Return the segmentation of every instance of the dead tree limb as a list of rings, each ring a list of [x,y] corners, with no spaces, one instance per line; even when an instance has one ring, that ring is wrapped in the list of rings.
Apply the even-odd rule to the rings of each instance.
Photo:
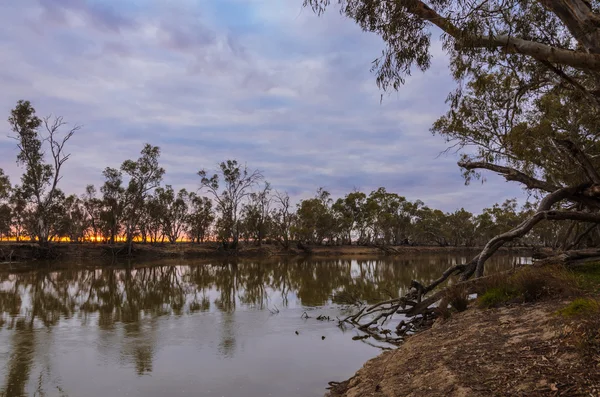
[[[476,277],[482,277],[484,272],[484,263],[505,243],[521,237],[528,233],[537,223],[547,218],[549,210],[557,203],[572,196],[588,187],[588,184],[578,186],[561,188],[546,196],[541,202],[536,213],[531,217],[513,229],[505,233],[498,235],[490,240],[479,255],[477,260],[476,271]],[[555,213],[567,213],[572,214],[570,211],[552,211]],[[598,218],[600,221],[600,215],[596,215]]]

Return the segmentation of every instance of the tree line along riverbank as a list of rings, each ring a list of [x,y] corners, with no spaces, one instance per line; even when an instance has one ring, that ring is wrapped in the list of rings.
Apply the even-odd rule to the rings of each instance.
[[[92,243],[55,243],[47,247],[41,247],[35,243],[0,242],[0,260],[7,262],[23,262],[39,260],[56,260],[82,258],[93,259],[133,258],[142,259],[169,258],[207,258],[238,257],[255,258],[304,256],[357,257],[399,256],[422,254],[460,254],[471,255],[480,251],[482,247],[448,247],[426,246],[361,246],[351,245],[329,246],[321,245],[284,248],[277,244],[265,244],[258,246],[252,244],[246,245],[242,244],[236,251],[224,250],[219,243],[208,243],[194,244],[190,243],[164,244],[134,244],[130,255],[126,243],[116,244]],[[534,250],[526,247],[506,247],[501,252],[522,256],[531,256]]]

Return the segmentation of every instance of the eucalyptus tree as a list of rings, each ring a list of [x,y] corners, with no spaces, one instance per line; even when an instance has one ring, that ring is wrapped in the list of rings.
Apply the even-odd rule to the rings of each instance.
[[[473,215],[471,212],[467,211],[463,208],[460,209],[446,215],[446,225],[449,232],[451,244],[455,246],[473,246],[477,233]]]
[[[212,201],[208,197],[199,196],[194,193],[190,193],[190,207],[187,220],[188,228],[188,234],[191,240],[198,243],[206,241],[209,236],[211,226],[215,218]]]
[[[257,192],[253,192],[249,195],[249,199],[247,203],[242,205],[242,215],[245,232],[246,232],[248,237],[252,239],[256,244],[260,246],[265,238],[269,233],[269,229],[271,226],[271,207],[273,199],[271,195],[271,187],[269,183],[265,181],[263,188]]]
[[[138,223],[142,241],[145,243],[149,240],[152,244],[158,242],[159,240],[164,241],[163,224],[164,213],[164,208],[159,201],[158,196],[158,187],[152,196],[147,199],[143,208],[141,216]]]
[[[101,225],[102,220],[103,202],[101,199],[97,197],[97,191],[94,185],[87,185],[84,193],[81,197],[81,203],[89,223],[89,227],[87,231],[87,238],[95,243],[102,234]]]
[[[448,96],[449,111],[433,124],[432,131],[443,136],[455,147],[464,150],[460,165],[468,182],[483,172],[492,172],[523,185],[540,203],[528,218],[517,226],[490,239],[480,253],[467,263],[454,265],[428,286],[415,282],[409,298],[418,305],[407,305],[397,300],[367,313],[407,313],[413,315],[426,312],[435,301],[435,295],[422,301],[422,297],[452,275],[459,273],[462,279],[484,275],[485,263],[503,244],[524,236],[542,221],[559,221],[600,223],[600,147],[598,139],[600,128],[600,19],[598,3],[585,0],[478,0],[468,2],[445,0],[337,0],[341,13],[356,21],[362,29],[380,35],[385,45],[382,55],[373,63],[377,84],[384,90],[400,88],[412,69],[427,70],[431,64],[432,33],[442,32],[441,41],[458,88]],[[319,13],[331,4],[332,0],[304,0],[304,4]],[[398,332],[411,331],[408,321]],[[348,320],[358,323],[365,318],[360,315]]]
[[[285,248],[289,248],[294,236],[293,233],[293,227],[296,220],[296,216],[293,210],[288,193],[276,191],[273,198],[274,204],[274,209],[271,215],[272,224],[271,231],[271,236]]]
[[[129,253],[131,253],[133,241],[135,234],[138,229],[138,223],[143,214],[143,207],[145,202],[151,191],[159,186],[165,172],[163,168],[159,166],[160,148],[146,143],[140,153],[140,157],[136,160],[127,160],[122,163],[120,170],[130,178],[124,192],[124,198],[125,202],[123,208],[124,214],[123,218]]]
[[[49,116],[41,119],[37,116],[35,110],[29,101],[19,100],[8,120],[18,146],[17,164],[24,168],[19,189],[25,200],[30,201],[32,220],[29,231],[43,247],[48,246],[51,230],[50,219],[53,215],[51,209],[56,203],[59,182],[61,178],[61,170],[63,165],[69,158],[71,154],[65,153],[65,145],[80,127],[76,126],[65,129],[66,124],[62,117],[53,117]],[[50,162],[46,162],[46,153],[43,148],[45,143],[50,152]],[[40,129],[46,130],[46,135],[42,137]]]
[[[11,189],[12,191],[10,180],[8,176],[4,174],[4,170],[0,169],[0,239],[3,237],[9,237],[11,233],[12,219],[12,209],[8,201],[11,195]]]
[[[342,198],[338,198],[332,206],[340,231],[340,236],[345,244],[351,244],[354,233],[357,233],[357,242],[364,242],[366,232],[367,220],[365,209],[367,198],[364,192],[354,191]]]
[[[114,244],[121,229],[121,224],[125,202],[125,189],[123,186],[123,179],[122,172],[114,168],[108,167],[102,172],[105,178],[105,182],[101,188],[103,209],[100,215],[101,227],[102,235],[106,238],[110,244]]]
[[[168,238],[170,243],[174,244],[185,231],[187,225],[189,201],[190,197],[189,193],[183,188],[176,194],[171,185],[167,185],[163,187],[156,188],[154,196],[157,204],[158,216],[161,222],[163,234]]]
[[[437,209],[433,209],[427,206],[423,206],[419,211],[419,218],[415,225],[415,239],[422,245],[428,245],[433,244],[441,246],[448,246],[450,243],[451,236],[447,227],[447,215],[442,211]]]
[[[366,202],[366,206],[371,213],[370,218],[372,222],[373,238],[381,243],[395,245],[400,244],[408,240],[413,219],[413,205],[406,198],[395,193],[387,192],[385,188],[381,187],[370,194]]]
[[[504,243],[523,236],[543,220],[600,223],[600,191],[600,147],[598,143],[600,96],[600,17],[596,3],[580,0],[492,0],[465,2],[446,0],[337,0],[341,12],[358,23],[364,30],[378,34],[386,44],[382,56],[374,62],[377,84],[383,89],[398,89],[413,69],[427,70],[431,64],[432,33],[442,32],[441,41],[450,61],[450,69],[459,86],[449,97],[450,110],[435,123],[432,129],[457,147],[467,149],[460,163],[468,182],[483,170],[496,173],[511,181],[519,182],[534,195],[540,198],[539,206],[529,219],[515,228],[491,239],[482,252],[466,265],[455,269],[466,279],[473,274],[483,275],[485,261]],[[305,0],[304,4],[321,13],[330,4],[331,0]]]
[[[19,186],[15,186],[11,192],[8,205],[10,206],[11,214],[11,229],[17,242],[20,242],[22,238],[28,236],[27,225],[27,217],[26,219],[28,202]]]
[[[64,199],[62,209],[62,226],[59,235],[68,237],[70,242],[83,242],[92,224],[92,218],[90,217],[83,200],[75,195],[70,195]]]
[[[300,240],[313,244],[322,244],[327,238],[331,244],[334,238],[337,234],[336,221],[331,208],[332,204],[331,194],[322,188],[319,188],[315,197],[303,200],[298,204],[296,213],[297,217],[296,231]]]
[[[219,171],[210,176],[206,170],[200,170],[198,173],[201,179],[201,188],[209,192],[215,201],[220,215],[218,222],[218,234],[219,238],[226,248],[236,249],[237,247],[240,235],[240,223],[239,221],[242,204],[245,203],[253,188],[262,180],[264,179],[262,174],[259,170],[250,171],[246,165],[242,166],[235,160],[228,160],[219,164]]]

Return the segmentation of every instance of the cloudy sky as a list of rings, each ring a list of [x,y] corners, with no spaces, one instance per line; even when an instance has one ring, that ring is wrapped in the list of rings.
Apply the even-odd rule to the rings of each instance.
[[[296,199],[311,197],[320,185],[337,196],[356,188],[368,192],[381,186],[412,199],[423,199],[428,205],[449,211],[462,207],[474,211],[511,197],[524,197],[518,187],[490,174],[487,183],[464,186],[454,154],[438,156],[446,147],[444,140],[429,133],[430,124],[445,111],[444,98],[453,87],[443,52],[436,45],[432,68],[424,74],[416,71],[398,93],[384,94],[383,101],[369,67],[383,47],[380,38],[363,32],[351,21],[344,18],[333,9],[320,18],[301,6],[302,0],[17,0],[0,2],[0,112],[4,121],[18,99],[29,99],[40,115],[56,114],[84,127],[70,142],[71,159],[66,165],[62,187],[66,192],[82,193],[86,183],[102,184],[101,171],[108,166],[118,167],[124,159],[135,159],[146,141],[162,148],[161,162],[167,171],[165,182],[192,190],[198,189],[198,169],[212,169],[224,159],[236,159],[262,171],[275,189],[288,191]],[[16,183],[19,173],[15,163],[15,142],[9,138],[9,123],[0,121],[0,165]]]

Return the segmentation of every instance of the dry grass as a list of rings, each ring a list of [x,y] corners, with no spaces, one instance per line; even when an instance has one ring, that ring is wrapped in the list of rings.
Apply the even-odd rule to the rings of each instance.
[[[571,297],[581,294],[581,289],[575,276],[565,268],[559,267],[548,267],[546,268],[525,268],[509,275],[500,275],[489,277],[477,285],[478,301],[479,307],[484,308],[498,307],[510,303],[535,302],[546,298]]]

